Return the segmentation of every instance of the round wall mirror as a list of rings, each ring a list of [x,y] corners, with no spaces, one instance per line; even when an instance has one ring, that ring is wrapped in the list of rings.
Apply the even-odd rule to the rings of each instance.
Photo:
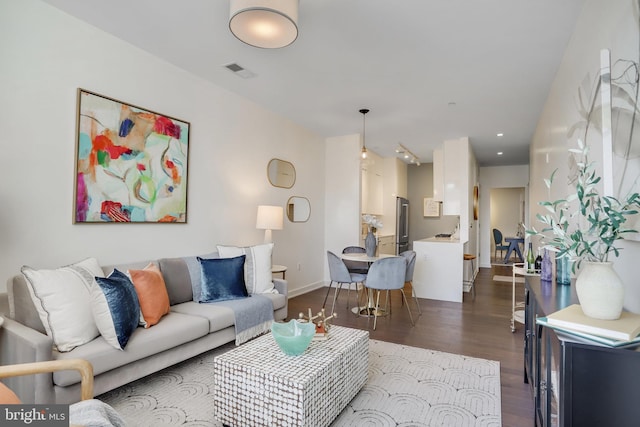
[[[269,161],[267,173],[269,181],[274,187],[290,188],[294,185],[296,178],[296,173],[294,165],[290,162],[275,158]]]
[[[310,215],[310,203],[308,199],[304,197],[293,196],[288,199],[286,208],[286,212],[288,219],[292,222],[305,222],[309,219]]]

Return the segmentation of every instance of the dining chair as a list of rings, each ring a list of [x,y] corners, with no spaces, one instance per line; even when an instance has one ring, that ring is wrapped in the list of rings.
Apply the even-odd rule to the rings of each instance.
[[[349,272],[345,263],[342,259],[330,251],[327,251],[327,255],[330,274],[330,284],[325,297],[322,308],[324,308],[333,283],[336,282],[331,313],[334,313],[337,297],[343,284],[348,284],[347,309],[349,308],[349,296],[351,285],[352,283],[356,285],[356,291],[357,301],[356,306],[359,306],[358,287],[358,283],[364,283],[367,276],[362,274]]]
[[[367,274],[369,265],[369,263],[359,261],[343,260],[348,269],[350,273]],[[358,246],[348,246],[343,249],[342,254],[352,253],[366,253],[365,248]]]
[[[391,290],[400,290],[404,303],[407,307],[412,326],[415,325],[413,319],[404,290],[406,271],[407,266],[405,257],[399,256],[382,258],[376,261],[371,265],[364,285],[369,289],[376,290],[376,295],[375,310],[373,310],[374,318],[374,324],[373,329],[376,330],[377,319],[380,315],[379,307],[380,291],[387,291],[385,309],[390,316],[391,313],[389,307],[389,298]]]
[[[503,235],[500,230],[499,230],[495,228],[493,230],[493,236],[495,245],[494,256],[497,260],[497,251],[499,250],[501,254],[501,259],[503,256],[503,252],[504,250],[508,250],[509,246],[509,245],[504,242],[503,239]]]
[[[400,256],[403,256],[407,262],[405,278],[405,284],[409,283],[411,287],[413,297],[415,301],[419,315],[420,316],[422,314],[418,299],[412,282],[415,268],[416,256],[416,252],[412,250],[401,252]]]

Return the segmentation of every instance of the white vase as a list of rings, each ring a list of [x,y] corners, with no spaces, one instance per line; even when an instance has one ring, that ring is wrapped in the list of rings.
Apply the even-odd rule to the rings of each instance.
[[[624,289],[622,281],[613,268],[612,262],[583,262],[583,266],[576,280],[576,292],[583,311],[585,315],[594,318],[608,320],[614,320],[619,318],[623,309],[624,295]]]

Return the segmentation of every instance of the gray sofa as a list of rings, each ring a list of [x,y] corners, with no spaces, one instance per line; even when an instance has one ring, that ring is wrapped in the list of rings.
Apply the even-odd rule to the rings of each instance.
[[[158,324],[146,329],[140,327],[135,330],[123,352],[109,345],[101,335],[90,342],[63,353],[53,350],[53,341],[47,335],[29,293],[26,280],[22,274],[14,276],[8,283],[9,314],[0,330],[0,364],[4,365],[60,359],[79,358],[88,360],[94,367],[94,394],[99,395],[135,380],[235,340],[234,314],[231,309],[217,305],[201,304],[193,301],[191,278],[185,258],[171,258],[156,261],[159,265],[165,281],[171,305],[170,313],[164,316]],[[25,403],[70,403],[78,401],[80,396],[80,376],[74,370],[53,373],[11,378],[4,381]],[[278,293],[262,294],[272,300],[275,320],[284,320],[287,315],[287,281],[273,278],[273,282]],[[150,261],[103,267],[106,275],[115,267],[122,271],[144,268]]]

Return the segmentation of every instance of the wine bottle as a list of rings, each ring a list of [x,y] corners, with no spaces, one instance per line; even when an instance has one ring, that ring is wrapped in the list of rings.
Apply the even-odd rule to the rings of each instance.
[[[538,248],[537,251],[537,257],[535,258],[534,265],[534,270],[539,273],[541,271],[542,261],[542,257],[540,253],[540,248]]]
[[[530,273],[534,273],[535,263],[535,261],[532,249],[532,244],[533,243],[529,242],[528,251],[527,250],[526,260],[526,264],[527,272]]]

